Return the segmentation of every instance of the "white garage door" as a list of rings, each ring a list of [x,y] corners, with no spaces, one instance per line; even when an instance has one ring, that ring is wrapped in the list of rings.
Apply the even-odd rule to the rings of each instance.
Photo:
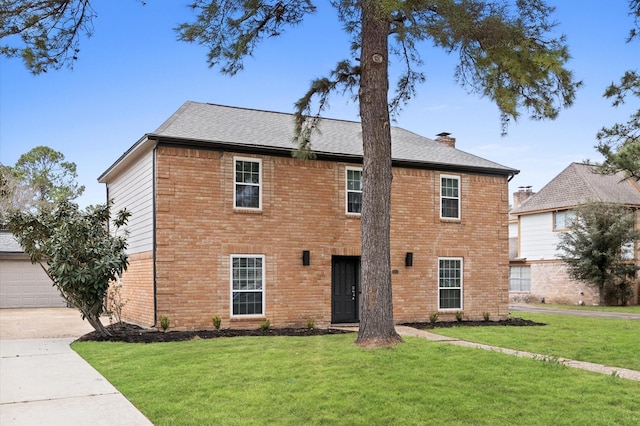
[[[4,260],[0,259],[0,308],[24,308],[47,307],[65,307],[66,303],[40,266],[31,264],[29,260]]]

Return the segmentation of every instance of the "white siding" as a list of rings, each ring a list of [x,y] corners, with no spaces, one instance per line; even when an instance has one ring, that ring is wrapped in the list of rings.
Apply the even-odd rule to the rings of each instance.
[[[112,180],[108,185],[109,198],[114,201],[113,213],[125,207],[131,214],[127,227],[129,232],[128,241],[128,254],[151,251],[153,246],[153,149],[143,155],[130,167],[123,173]]]
[[[559,233],[552,230],[553,224],[553,212],[546,212],[537,214],[525,215],[520,215],[520,251],[519,256],[530,260],[545,260],[558,259],[556,247],[559,241],[558,238]]]
[[[516,222],[511,222],[511,220],[508,224],[508,232],[509,238],[514,238],[518,237],[518,223]]]

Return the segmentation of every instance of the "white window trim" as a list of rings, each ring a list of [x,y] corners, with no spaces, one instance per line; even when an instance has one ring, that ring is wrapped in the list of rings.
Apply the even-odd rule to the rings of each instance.
[[[575,220],[575,211],[570,209],[565,209],[567,210],[559,210],[553,211],[552,216],[552,230],[555,232],[563,232],[573,229],[569,226],[565,226],[564,228],[558,227],[556,227],[556,215],[560,213],[564,214],[565,216],[565,222],[564,220],[565,225],[567,224],[567,220],[568,220],[567,216],[569,213],[573,214],[573,219],[571,220]]]
[[[437,289],[438,311],[448,312],[452,312],[461,311],[464,309],[464,258],[460,257],[438,257],[437,276]],[[443,288],[453,289],[457,289],[459,287],[440,287],[440,260],[459,260],[460,262],[461,277],[460,278],[460,308],[440,308],[440,290]]]
[[[362,213],[354,212],[348,212],[349,204],[349,198],[348,196],[350,192],[359,192],[357,191],[350,191],[348,188],[348,171],[358,171],[362,173],[363,169],[358,167],[345,167],[345,173],[344,177],[345,177],[344,183],[345,191],[345,212],[347,215],[360,216]],[[362,195],[362,189],[360,192]]]
[[[229,299],[229,308],[230,318],[262,318],[266,317],[266,274],[266,268],[265,255],[249,254],[231,254],[229,257],[229,286],[230,290]],[[233,285],[233,258],[258,258],[262,259],[262,314],[233,314],[233,296],[234,292]]]
[[[439,177],[440,193],[439,191],[440,200],[439,213],[440,219],[445,220],[449,220],[454,221],[461,220],[461,181],[460,176],[453,175],[441,174]],[[452,179],[457,180],[458,184],[458,197],[456,198],[458,202],[458,217],[446,217],[442,216],[442,202],[444,197],[443,194],[442,179]],[[449,199],[453,199],[453,197],[445,197]]]
[[[263,183],[263,170],[262,159],[258,158],[250,157],[239,157],[233,156],[233,209],[238,210],[261,211],[262,209]],[[236,182],[236,164],[238,161],[253,162],[257,162],[259,165],[259,181],[258,185],[259,191],[259,205],[257,208],[253,207],[248,207],[236,206],[236,185],[240,182]]]

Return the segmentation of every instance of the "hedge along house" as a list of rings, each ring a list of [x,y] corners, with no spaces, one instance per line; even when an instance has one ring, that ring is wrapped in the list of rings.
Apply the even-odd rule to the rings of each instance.
[[[121,281],[121,292],[125,300],[124,319],[145,326],[159,326],[159,318],[167,316],[173,329],[212,328],[212,317],[221,316],[223,328],[253,328],[268,319],[273,327],[304,326],[312,319],[317,326],[358,322],[360,291],[360,222],[362,162],[361,124],[325,118],[311,140],[316,160],[292,159],[294,122],[289,114],[191,102],[187,102],[153,133],[146,134],[99,177],[116,209],[126,207],[132,214],[128,227],[130,264]],[[391,253],[394,317],[396,322],[427,321],[433,312],[450,319],[460,310],[468,318],[480,318],[487,312],[493,320],[508,316],[508,180],[518,171],[455,149],[455,140],[444,133],[435,141],[393,126],[393,161]]]

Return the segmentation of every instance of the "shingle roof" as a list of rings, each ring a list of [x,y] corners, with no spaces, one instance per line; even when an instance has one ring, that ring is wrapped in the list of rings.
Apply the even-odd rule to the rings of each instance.
[[[226,144],[276,149],[291,150],[295,147],[293,142],[294,122],[291,114],[233,107],[187,101],[182,107],[160,126],[150,137],[189,139],[195,141]],[[508,175],[519,173],[516,170],[448,146],[398,127],[391,127],[392,157],[396,161],[461,167]],[[317,154],[353,156],[362,157],[361,127],[359,122],[324,118],[319,125],[319,132],[312,133],[311,148]]]
[[[511,213],[516,215],[548,210],[568,208],[591,201],[619,203],[632,206],[640,206],[640,189],[636,183],[630,180],[624,180],[624,175],[620,173],[613,175],[598,174],[593,166],[577,163],[572,163],[539,191],[523,202],[518,208],[514,209]]]

